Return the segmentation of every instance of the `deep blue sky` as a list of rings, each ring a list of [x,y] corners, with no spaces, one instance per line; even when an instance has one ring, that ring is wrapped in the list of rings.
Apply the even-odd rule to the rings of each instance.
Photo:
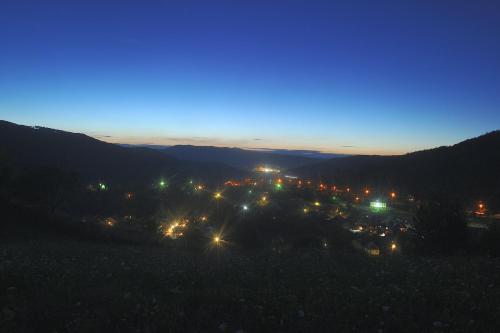
[[[500,4],[496,1],[423,0],[407,1],[311,1],[157,1],[89,0],[43,1],[3,0],[0,12],[0,118],[24,124],[39,125],[86,133],[110,142],[171,144],[184,143],[254,147],[315,149],[334,152],[377,153],[399,153],[457,142],[500,127]]]

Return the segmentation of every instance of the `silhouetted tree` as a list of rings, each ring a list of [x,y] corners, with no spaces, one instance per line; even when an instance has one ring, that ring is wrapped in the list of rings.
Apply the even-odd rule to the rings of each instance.
[[[496,257],[500,256],[500,225],[494,222],[489,225],[489,229],[484,235],[482,243],[484,249],[486,253],[492,256]]]
[[[41,168],[28,172],[23,175],[19,181],[19,185],[17,188],[20,194],[20,198],[22,198],[26,204],[33,205],[38,205],[46,207],[50,213],[54,213],[58,209],[67,204],[78,186],[78,177],[75,173],[63,171],[55,168]]]
[[[13,175],[13,166],[12,162],[8,157],[6,153],[1,150],[0,151],[0,195],[4,198],[11,184]]]
[[[417,249],[422,252],[452,253],[467,247],[467,228],[465,214],[463,208],[457,203],[443,198],[422,202],[417,210],[414,219],[414,223],[418,238]]]

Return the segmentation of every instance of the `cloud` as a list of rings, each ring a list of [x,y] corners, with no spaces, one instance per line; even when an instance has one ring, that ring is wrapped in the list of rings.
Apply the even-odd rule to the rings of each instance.
[[[346,148],[354,148],[357,146],[349,145],[343,145],[339,147]]]

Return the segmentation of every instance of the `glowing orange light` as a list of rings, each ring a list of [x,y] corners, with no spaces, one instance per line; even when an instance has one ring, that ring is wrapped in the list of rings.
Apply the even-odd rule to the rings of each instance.
[[[391,246],[391,250],[394,251],[397,249],[397,245],[394,243],[392,243]]]
[[[350,188],[349,187],[345,190],[348,192],[350,192]]]
[[[367,196],[370,192],[370,190],[368,189],[367,190],[366,188],[365,193]]]
[[[390,196],[391,194],[391,198],[395,198],[396,197],[396,193],[395,192],[391,192]]]
[[[213,243],[217,246],[219,246],[221,244],[222,240],[220,236],[218,235],[217,235],[213,237]]]
[[[479,202],[478,205],[478,209],[475,213],[479,215],[485,215],[486,209],[486,205],[481,202]]]

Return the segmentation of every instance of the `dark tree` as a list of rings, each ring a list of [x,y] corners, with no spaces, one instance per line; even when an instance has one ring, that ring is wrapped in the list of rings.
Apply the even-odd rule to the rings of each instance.
[[[20,196],[26,204],[33,205],[37,205],[45,207],[52,213],[68,204],[73,195],[78,187],[78,177],[75,173],[63,171],[56,168],[40,168],[26,173],[20,178],[18,188]]]
[[[460,204],[446,199],[436,199],[427,201],[421,203],[415,215],[414,220],[415,229],[418,235],[417,248],[420,252],[427,252],[444,253],[449,254],[465,248],[467,245],[467,229],[465,213]]]

